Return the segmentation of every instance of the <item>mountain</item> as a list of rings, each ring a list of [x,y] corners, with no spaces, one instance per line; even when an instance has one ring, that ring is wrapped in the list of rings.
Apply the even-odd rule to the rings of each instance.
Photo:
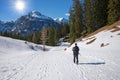
[[[0,21],[0,32],[9,32],[14,25],[14,22],[13,21],[7,22]]]
[[[24,34],[24,35],[29,33],[33,33],[37,31],[41,31],[42,27],[45,26],[43,27],[48,27],[53,26],[57,28],[60,27],[60,24],[52,19],[52,18],[49,17],[44,15],[37,11],[33,11],[31,12],[26,15],[22,16],[15,21],[13,22],[14,21],[8,22],[4,22],[0,21],[0,31],[5,32],[15,33]]]
[[[12,32],[17,33],[18,32],[22,34],[31,33],[35,32],[36,31],[41,31],[42,27],[45,26],[43,27],[48,27],[53,26],[57,28],[58,26],[59,28],[59,24],[56,22],[51,18],[41,14],[41,13],[37,11],[33,11],[31,12],[26,15],[22,16],[18,19],[15,21],[15,24],[11,30]]]
[[[61,24],[68,23],[68,20],[64,18],[54,18],[55,21]]]
[[[0,21],[0,31],[4,31],[4,22]]]

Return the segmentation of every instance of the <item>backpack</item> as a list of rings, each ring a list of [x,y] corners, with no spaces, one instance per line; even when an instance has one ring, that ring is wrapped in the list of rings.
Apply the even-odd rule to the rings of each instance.
[[[78,52],[79,50],[79,49],[76,45],[74,48],[73,46],[73,51],[74,51]]]

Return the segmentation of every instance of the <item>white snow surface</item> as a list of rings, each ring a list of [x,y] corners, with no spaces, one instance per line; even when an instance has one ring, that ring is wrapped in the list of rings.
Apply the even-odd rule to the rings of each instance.
[[[40,12],[33,10],[35,11],[33,11],[30,13],[32,17],[40,18],[43,19],[47,19],[52,20],[52,18],[46,16],[41,14]]]
[[[69,46],[69,43],[62,43],[62,45],[60,46],[54,47],[46,46],[47,50],[46,52],[42,51],[42,45],[39,45],[24,41],[18,40],[13,39],[4,37],[0,37],[0,80],[120,80],[120,35],[120,31],[113,32],[107,31],[103,31],[93,36],[91,36],[91,39],[86,38],[81,41],[76,42],[78,45],[80,49],[79,62],[79,64],[77,65],[73,63],[73,57],[72,48],[74,45]],[[93,42],[89,44],[85,44],[88,42],[94,39],[96,38],[97,39]],[[102,42],[105,46],[103,47],[101,47]],[[31,46],[34,48],[33,50],[31,47]]]
[[[62,18],[54,18],[54,22],[55,21],[59,23],[68,23],[68,20],[64,18],[60,17]]]

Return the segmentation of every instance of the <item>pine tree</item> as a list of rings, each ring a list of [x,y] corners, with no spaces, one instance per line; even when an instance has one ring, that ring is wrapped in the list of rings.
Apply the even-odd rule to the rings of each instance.
[[[74,4],[75,16],[75,26],[74,24],[75,30],[75,34],[78,39],[80,37],[83,30],[83,15],[82,8],[81,4],[79,0],[74,0]]]
[[[65,24],[62,24],[61,31],[62,37],[65,37],[69,32],[69,26],[66,22]]]
[[[107,18],[108,12],[107,14],[108,8],[107,10],[108,0],[100,1],[102,0],[85,0],[85,25],[87,28],[87,32],[90,33],[100,28],[101,27],[106,25],[107,23]]]
[[[92,23],[92,6],[91,8],[92,4],[91,6],[91,0],[85,0],[85,6],[84,4],[85,8],[85,25],[87,28],[87,33],[89,33],[93,32],[93,29],[92,26],[93,28]]]
[[[92,7],[93,11],[92,9],[93,13],[92,11],[93,17],[94,22],[93,20],[93,25],[95,28],[95,30],[100,28],[101,27],[105,26],[107,23],[107,10],[108,0],[100,1],[102,0],[93,0],[92,3]]]
[[[120,0],[109,0],[108,9],[108,24],[111,24],[115,22],[116,21],[120,20]]]
[[[0,36],[2,36],[2,32],[0,30]]]
[[[32,42],[32,37],[30,33],[28,31],[26,38],[27,41]]]
[[[55,46],[55,30],[53,26],[52,25],[49,29],[48,27],[48,45],[53,46]]]
[[[36,42],[37,44],[41,44],[42,42],[41,38],[40,40],[41,32],[40,33],[39,31],[35,33],[36,37]]]
[[[55,46],[58,42],[60,37],[59,29],[55,29]]]
[[[65,36],[68,35],[69,31],[70,32],[68,23],[66,23],[62,26],[64,26],[65,34]]]
[[[70,14],[69,19],[70,31],[70,38],[69,39],[70,43],[76,42],[75,41],[75,14],[73,5],[70,9],[70,13],[69,11]]]
[[[81,4],[79,0],[73,0],[73,5],[70,9],[69,23],[70,27],[70,41],[69,39],[70,43],[72,43],[76,40],[75,39],[80,37],[83,30],[83,17],[82,8]]]

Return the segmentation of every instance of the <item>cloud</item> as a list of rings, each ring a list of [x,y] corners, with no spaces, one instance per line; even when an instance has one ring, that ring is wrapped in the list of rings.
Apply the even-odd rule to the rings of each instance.
[[[64,14],[67,16],[70,16],[70,14],[68,13]]]

